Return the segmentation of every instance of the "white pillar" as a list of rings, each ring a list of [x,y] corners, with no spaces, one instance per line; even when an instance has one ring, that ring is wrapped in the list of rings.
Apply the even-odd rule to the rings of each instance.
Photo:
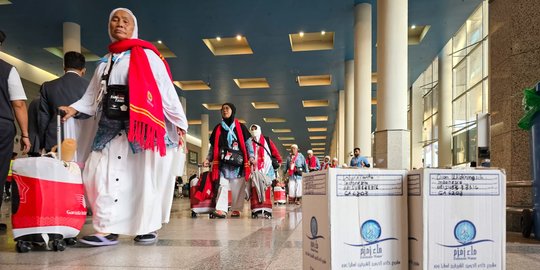
[[[422,141],[423,123],[423,114],[424,110],[423,103],[423,92],[421,87],[425,85],[424,80],[424,74],[422,73],[417,80],[413,83],[411,95],[411,135],[411,168],[418,168],[423,167],[422,159],[423,157],[423,145]]]
[[[339,158],[338,159],[339,164],[343,164],[345,161],[345,126],[345,94],[344,90],[339,90],[338,117],[338,149],[337,154],[335,157]]]
[[[410,133],[407,127],[407,103],[408,45],[408,0],[377,0],[377,72],[378,76],[377,81],[378,86],[377,93],[377,131],[375,135],[375,145],[374,162],[378,168],[403,169],[408,169],[410,165]]]
[[[63,25],[63,50],[64,54],[69,51],[81,52],[81,38],[80,25],[77,24],[72,22],[64,22]]]
[[[209,115],[207,114],[201,114],[201,152],[199,160],[202,163],[206,158],[208,153],[209,147]]]
[[[355,115],[354,100],[354,60],[349,60],[345,62],[345,151],[343,156],[344,158],[344,163],[349,163],[350,158],[349,153],[353,151],[354,147],[354,119]]]
[[[438,83],[439,87],[438,105],[438,163],[439,167],[443,167],[452,166],[452,152],[451,148],[452,140],[452,64],[452,44],[451,39],[445,46],[439,55],[439,65],[438,69],[439,75]]]
[[[363,156],[371,157],[371,117],[372,65],[372,8],[370,3],[362,3],[355,6],[355,20],[354,29],[355,33],[354,40],[354,106],[356,109],[354,119],[354,147],[360,147]]]

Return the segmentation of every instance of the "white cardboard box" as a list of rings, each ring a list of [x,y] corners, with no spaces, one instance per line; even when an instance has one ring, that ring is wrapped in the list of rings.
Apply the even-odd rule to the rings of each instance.
[[[505,174],[499,169],[469,169],[465,170],[439,169],[421,169],[408,172],[409,219],[409,248],[410,252],[409,269],[505,269],[506,265],[505,260],[506,225],[505,212]]]
[[[311,173],[303,175],[302,227],[303,231],[303,269],[408,269],[407,217],[406,170],[356,169],[330,169]]]

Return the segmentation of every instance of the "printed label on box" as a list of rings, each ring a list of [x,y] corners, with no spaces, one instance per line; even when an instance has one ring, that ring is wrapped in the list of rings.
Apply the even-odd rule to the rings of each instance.
[[[403,175],[399,174],[347,174],[341,175],[337,174],[336,177],[337,197],[346,196],[344,197],[377,196],[399,196],[403,195]]]
[[[500,196],[500,178],[499,174],[482,174],[460,173],[429,173],[430,193],[431,196]]]

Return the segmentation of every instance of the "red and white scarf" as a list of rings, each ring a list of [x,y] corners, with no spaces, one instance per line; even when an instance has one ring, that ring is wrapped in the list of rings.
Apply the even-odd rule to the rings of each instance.
[[[260,135],[258,145],[256,142],[256,138],[252,138],[253,140],[252,144],[254,149],[257,149],[257,168],[259,171],[263,169],[264,168],[265,144],[265,140],[264,136]]]
[[[109,51],[112,53],[120,53],[131,49],[128,78],[130,109],[128,139],[132,143],[136,142],[145,150],[156,151],[156,145],[160,156],[165,156],[166,152],[165,137],[166,133],[165,120],[161,95],[153,74],[146,54],[144,49],[150,49],[162,59],[172,81],[172,77],[167,63],[154,45],[149,42],[138,39],[127,39],[115,42],[109,45]]]
[[[292,176],[294,173],[296,167],[295,162],[298,156],[298,152],[296,155],[292,156],[291,161],[289,165],[289,170],[288,172],[289,176]]]

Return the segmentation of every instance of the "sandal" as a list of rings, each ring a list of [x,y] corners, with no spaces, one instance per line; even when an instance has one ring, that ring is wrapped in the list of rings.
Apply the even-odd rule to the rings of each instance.
[[[235,218],[239,218],[240,216],[240,211],[235,211],[237,210],[233,211],[232,210],[231,217]]]
[[[137,235],[133,240],[136,242],[143,243],[152,243],[156,242],[158,237],[158,233],[154,231],[148,234],[141,235]]]
[[[108,246],[115,245],[119,243],[118,238],[118,234],[110,234],[103,236],[105,235],[97,234],[92,234],[94,235],[90,235],[82,237],[79,241],[80,242],[87,245],[92,246]]]
[[[216,211],[212,212],[213,216],[217,218],[226,218],[227,213],[221,210],[214,210]]]

